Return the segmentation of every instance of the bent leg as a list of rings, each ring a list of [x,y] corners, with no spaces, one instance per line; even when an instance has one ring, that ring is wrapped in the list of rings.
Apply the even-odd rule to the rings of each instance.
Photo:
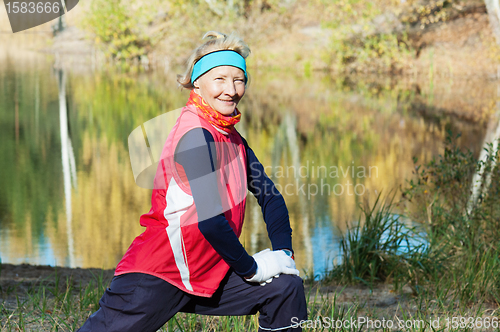
[[[101,308],[90,316],[78,332],[155,332],[183,307],[190,299],[186,294],[174,286],[159,278],[147,274],[137,273],[130,273],[115,277],[99,302]]]
[[[307,319],[307,309],[302,278],[296,276],[283,274],[264,286],[254,283],[247,282],[241,277],[231,271],[212,298],[207,299],[201,298],[194,298],[180,311],[209,315],[246,315],[260,313],[259,321],[260,331],[300,331],[297,322]]]

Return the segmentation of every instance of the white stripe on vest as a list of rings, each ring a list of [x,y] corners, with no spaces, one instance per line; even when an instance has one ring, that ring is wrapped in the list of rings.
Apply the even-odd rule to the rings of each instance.
[[[172,177],[167,189],[166,198],[166,207],[164,211],[164,216],[169,224],[166,228],[166,230],[174,256],[176,265],[180,273],[184,285],[188,290],[192,291],[193,289],[190,283],[190,278],[189,269],[187,265],[187,260],[185,256],[185,251],[180,224],[181,217],[193,203],[193,197],[185,193],[178,185],[173,177]]]

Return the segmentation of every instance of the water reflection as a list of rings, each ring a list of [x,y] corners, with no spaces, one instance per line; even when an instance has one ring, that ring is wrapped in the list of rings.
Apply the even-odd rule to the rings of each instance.
[[[131,131],[150,119],[184,105],[189,93],[176,88],[174,73],[130,77],[117,73],[83,73],[54,71],[51,60],[36,55],[19,60],[7,54],[0,63],[0,132],[2,157],[0,163],[2,170],[0,192],[0,256],[3,262],[113,268],[134,238],[144,230],[139,224],[139,216],[149,210],[151,191],[135,185],[128,154],[127,138]],[[275,183],[281,188],[289,209],[298,268],[316,274],[323,272],[338,254],[338,238],[348,223],[359,218],[359,204],[373,201],[380,191],[386,192],[400,185],[413,174],[413,156],[424,162],[442,151],[446,130],[462,132],[461,144],[479,153],[484,137],[484,125],[476,120],[485,117],[492,98],[477,98],[476,108],[484,110],[476,119],[458,109],[451,113],[447,110],[460,104],[435,80],[432,87],[420,82],[417,89],[414,82],[378,82],[333,80],[325,75],[304,79],[289,73],[261,73],[256,71],[249,89],[240,106],[243,116],[238,128],[247,139]],[[241,240],[251,253],[256,252],[270,245],[259,207],[254,199],[249,197],[245,225]],[[491,91],[489,83],[483,82],[476,89]],[[458,87],[464,82],[453,82]]]
[[[57,104],[53,104],[52,96],[57,92],[57,82],[49,77],[46,64],[43,59],[30,59],[21,66],[16,66],[15,58],[7,55],[0,62],[0,123],[1,153],[0,166],[2,170],[0,191],[1,251],[3,259],[9,261],[8,257],[12,256],[18,262],[34,255],[53,264],[56,250],[47,235],[55,226],[52,222],[53,213],[60,208],[62,199],[60,188],[56,185],[61,177],[60,148],[60,137],[58,116],[48,115],[53,111],[57,111]],[[2,254],[9,251],[9,255]]]
[[[77,190],[77,183],[75,159],[68,126],[69,126],[67,115],[66,84],[66,76],[63,70],[59,69],[57,73],[58,80],[59,94],[60,133],[61,137],[61,152],[64,183],[64,192],[66,215],[66,227],[68,246],[68,256],[69,260],[68,265],[70,267],[75,267],[75,261],[74,242],[72,222],[72,187]]]

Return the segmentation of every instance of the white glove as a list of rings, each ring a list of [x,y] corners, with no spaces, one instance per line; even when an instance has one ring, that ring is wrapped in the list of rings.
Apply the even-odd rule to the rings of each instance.
[[[257,269],[255,275],[246,281],[260,283],[263,287],[266,283],[270,283],[273,279],[273,277],[277,277],[281,274],[299,275],[299,272],[296,268],[295,261],[282,250],[272,251],[270,249],[266,249],[253,255],[253,257],[257,264]]]

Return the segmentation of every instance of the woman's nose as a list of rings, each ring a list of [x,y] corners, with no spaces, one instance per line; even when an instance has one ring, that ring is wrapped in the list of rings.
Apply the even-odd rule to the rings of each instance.
[[[230,81],[226,84],[224,91],[227,95],[234,96],[236,93],[235,83]]]

